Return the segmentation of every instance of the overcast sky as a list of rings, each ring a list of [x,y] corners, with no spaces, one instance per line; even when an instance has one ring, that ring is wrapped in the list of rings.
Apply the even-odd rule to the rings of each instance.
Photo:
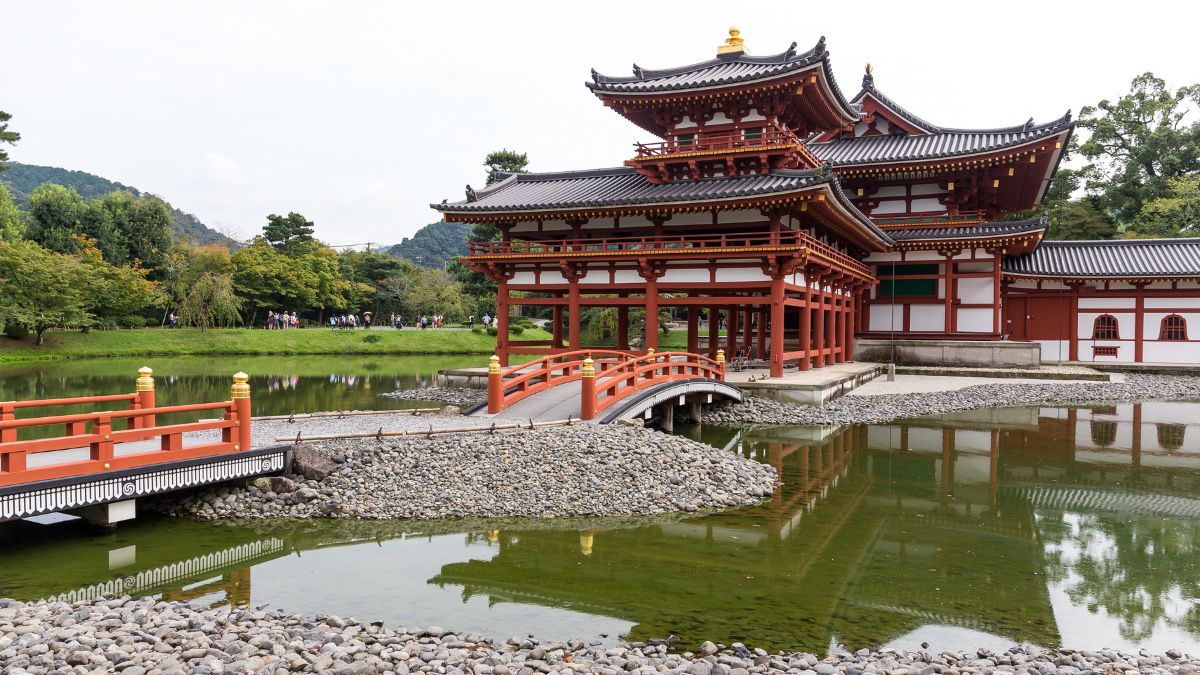
[[[1196,3],[993,2],[701,2],[515,2],[324,2],[221,0],[154,2],[0,0],[0,104],[23,139],[10,154],[15,161],[84,170],[152,192],[211,225],[248,238],[260,229],[267,213],[299,211],[317,223],[317,236],[333,244],[394,243],[437,218],[428,203],[461,199],[465,184],[484,184],[483,155],[502,146],[527,152],[533,172],[619,165],[648,134],[602,106],[583,85],[593,67],[605,74],[628,75],[632,62],[651,69],[709,60],[735,22],[753,54],[778,54],[795,40],[804,51],[825,34],[836,76],[847,97],[858,91],[865,62],[874,64],[876,86],[932,123],[958,127],[986,127],[1045,121],[1124,92],[1133,76],[1151,70],[1175,87],[1200,81],[1195,54],[1199,13]]]

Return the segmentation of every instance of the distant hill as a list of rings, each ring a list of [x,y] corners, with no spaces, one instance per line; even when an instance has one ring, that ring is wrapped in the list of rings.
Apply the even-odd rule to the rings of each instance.
[[[45,183],[54,183],[74,188],[81,196],[88,199],[97,198],[116,190],[123,190],[138,195],[145,194],[136,188],[89,173],[53,167],[8,162],[11,170],[0,172],[0,182],[6,183],[13,193],[14,199],[20,208],[28,210],[30,193],[37,187]],[[177,238],[202,244],[217,244],[228,246],[235,244],[233,240],[205,225],[193,215],[171,207],[172,225]]]
[[[381,249],[391,255],[405,258],[423,267],[432,268],[444,268],[453,258],[467,254],[466,246],[467,238],[472,228],[469,224],[457,222],[434,222],[420,229],[410,238],[405,238],[398,244]]]

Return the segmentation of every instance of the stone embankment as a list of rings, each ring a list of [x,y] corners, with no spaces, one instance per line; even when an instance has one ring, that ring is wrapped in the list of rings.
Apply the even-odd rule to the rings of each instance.
[[[758,397],[747,397],[745,403],[707,410],[702,419],[704,424],[739,426],[763,426],[884,423],[898,419],[983,408],[1034,405],[1052,405],[1151,400],[1200,399],[1200,377],[1130,374],[1121,382],[1020,383],[1001,383],[972,386],[951,391],[867,396],[844,396],[822,407],[791,404]]]
[[[1176,675],[1200,671],[1200,662],[1171,649],[1165,655],[1131,654],[1108,650],[1089,652],[1014,647],[1004,652],[977,651],[911,652],[896,650],[836,652],[823,658],[811,653],[770,653],[735,643],[726,648],[706,641],[696,652],[682,651],[673,636],[644,643],[608,645],[599,640],[543,641],[528,637],[497,641],[475,634],[458,634],[440,627],[394,628],[321,614],[309,616],[272,611],[123,598],[74,603],[28,603],[0,600],[0,659],[6,672],[119,672],[129,675],[187,672],[277,673],[290,672],[372,673],[443,673],[447,675],[752,675],[956,675],[981,673],[995,675],[1077,675],[1081,673],[1133,675]]]
[[[401,390],[380,394],[381,397],[407,400],[414,400],[433,401],[453,405],[465,407],[484,402],[487,398],[487,392],[483,390],[467,388],[433,386],[424,388]]]
[[[627,425],[578,425],[420,437],[343,440],[301,444],[294,450],[293,475],[259,479],[249,486],[218,487],[183,497],[172,495],[150,502],[155,509],[169,514],[207,519],[302,518],[423,519],[479,517],[553,517],[643,514],[704,511],[755,504],[772,495],[778,478],[770,466],[690,440]],[[347,418],[347,424],[361,424],[361,418]]]

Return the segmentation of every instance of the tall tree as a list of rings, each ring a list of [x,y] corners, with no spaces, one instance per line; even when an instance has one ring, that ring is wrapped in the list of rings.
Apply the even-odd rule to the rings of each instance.
[[[12,336],[14,327],[21,327],[34,332],[38,344],[42,344],[45,331],[54,326],[87,326],[92,324],[95,317],[86,309],[91,280],[78,259],[73,256],[52,252],[31,241],[23,240],[14,242],[0,241],[0,322],[5,324],[6,331]]]
[[[99,206],[107,213],[121,247],[119,251],[104,251],[105,258],[111,262],[127,262],[140,261],[142,266],[153,269],[161,267],[166,262],[166,255],[172,244],[172,219],[169,207],[159,198],[152,196],[136,196],[126,191],[113,191],[99,200]]]
[[[1082,185],[1082,177],[1079,171],[1064,168],[1057,172],[1040,206],[1048,215],[1050,222],[1047,234],[1048,239],[1069,240],[1111,239],[1118,235],[1118,227],[1102,209],[1096,196],[1087,195],[1080,199],[1072,199],[1072,195],[1078,192]]]
[[[25,215],[16,205],[9,190],[5,184],[0,183],[0,240],[13,241],[23,238],[25,229]]]
[[[1168,180],[1167,194],[1148,201],[1138,214],[1130,230],[1137,235],[1148,237],[1191,237],[1200,236],[1200,174],[1174,178]]]
[[[165,285],[174,307],[178,309],[181,325],[199,327],[203,330],[213,326],[232,326],[241,322],[240,314],[242,303],[234,288],[233,273],[234,267],[229,250],[219,244],[201,247],[180,247],[168,253]]]
[[[1089,131],[1089,136],[1079,147],[1081,154],[1092,162],[1085,170],[1088,193],[1100,198],[1101,204],[1121,224],[1132,223],[1145,202],[1167,194],[1171,179],[1200,171],[1200,121],[1196,115],[1200,102],[1200,83],[1171,91],[1163,80],[1148,72],[1133,78],[1130,92],[1116,101],[1102,100],[1095,106],[1086,106],[1081,110],[1078,126]]]
[[[9,158],[7,152],[2,146],[6,143],[12,145],[20,140],[20,133],[8,130],[8,122],[11,118],[11,114],[4,111],[0,110],[0,172],[10,169],[5,163]]]
[[[276,250],[289,255],[299,254],[307,250],[313,241],[314,223],[298,213],[290,212],[286,217],[275,214],[268,215],[268,223],[263,229],[263,237]]]
[[[160,306],[165,298],[159,288],[159,284],[146,278],[151,271],[135,262],[129,265],[113,265],[106,262],[101,251],[89,241],[81,252],[76,255],[88,280],[85,307],[87,311],[96,317],[97,323],[104,325],[124,324],[129,326],[135,319],[139,326],[143,320],[137,315],[151,306]]]
[[[483,163],[487,170],[485,185],[492,185],[504,173],[527,173],[528,158],[526,154],[511,150],[502,149],[488,153]],[[494,241],[499,239],[499,231],[491,223],[478,223],[473,226],[468,238],[471,241]]]

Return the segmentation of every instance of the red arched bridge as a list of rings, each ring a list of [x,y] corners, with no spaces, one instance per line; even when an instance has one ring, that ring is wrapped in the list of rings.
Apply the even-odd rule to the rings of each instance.
[[[740,389],[725,382],[725,365],[722,351],[715,360],[699,354],[684,352],[653,352],[643,353],[615,350],[591,349],[563,352],[504,369],[500,367],[498,357],[492,356],[488,370],[488,402],[469,413],[473,415],[518,419],[562,419],[571,417],[604,423],[648,415],[657,406],[669,425],[675,404],[692,404],[695,418],[701,405],[719,400],[742,401],[743,395]]]
[[[0,522],[59,512],[77,513],[106,524],[134,517],[136,498],[234,479],[282,472],[289,458],[290,446],[251,449],[251,404],[247,374],[234,374],[229,400],[166,406],[156,405],[152,370],[141,368],[133,393],[41,400],[0,402]],[[47,411],[98,407],[102,410],[46,415]]]

